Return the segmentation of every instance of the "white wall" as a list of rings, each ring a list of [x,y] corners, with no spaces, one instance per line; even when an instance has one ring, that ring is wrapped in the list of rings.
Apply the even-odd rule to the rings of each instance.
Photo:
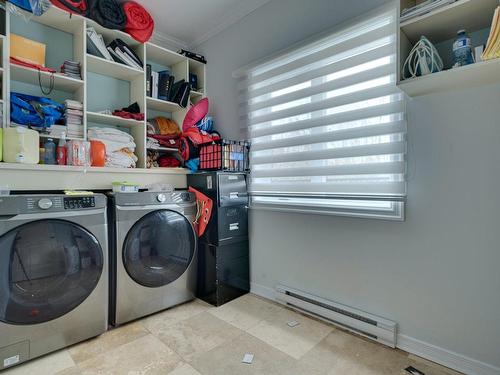
[[[307,215],[251,211],[251,280],[255,285],[271,288],[281,283],[392,319],[399,323],[400,333],[483,362],[500,367],[500,237],[500,121],[498,115],[500,100],[500,85],[452,93],[438,94],[415,99],[408,104],[409,124],[409,173],[407,219],[404,223]],[[313,34],[329,28],[379,4],[383,1],[313,0],[306,3],[302,0],[273,0],[201,46],[201,50],[208,58],[208,91],[217,128],[228,138],[239,138],[236,92],[236,83],[230,76],[235,69],[271,54]]]

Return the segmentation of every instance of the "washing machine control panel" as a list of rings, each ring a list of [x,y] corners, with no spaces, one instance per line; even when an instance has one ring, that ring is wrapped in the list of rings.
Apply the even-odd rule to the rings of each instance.
[[[74,209],[91,208],[95,207],[95,198],[90,196],[88,197],[65,197],[64,200],[64,209],[69,210]]]

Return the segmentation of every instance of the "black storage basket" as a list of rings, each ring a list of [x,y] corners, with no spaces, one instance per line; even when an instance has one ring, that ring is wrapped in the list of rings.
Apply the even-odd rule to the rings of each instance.
[[[236,172],[249,172],[249,157],[250,143],[246,141],[235,141],[222,139],[200,145],[200,170],[214,171],[218,170]]]

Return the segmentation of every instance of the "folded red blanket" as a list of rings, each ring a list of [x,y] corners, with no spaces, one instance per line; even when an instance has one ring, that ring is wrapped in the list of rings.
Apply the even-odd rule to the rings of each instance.
[[[35,69],[46,72],[54,73],[57,71],[54,69],[45,67],[41,65],[37,64],[29,63],[14,57],[10,57],[10,63],[30,68]]]
[[[158,165],[165,168],[168,167],[176,168],[181,166],[181,162],[179,160],[172,156],[168,156],[164,155],[165,156],[161,156],[158,160]]]
[[[128,33],[135,39],[142,43],[144,43],[148,41],[153,33],[154,29],[154,21],[149,12],[145,9],[139,4],[133,1],[128,1],[123,5],[123,9],[125,13],[126,17],[126,24],[124,30]]]
[[[157,142],[162,146],[173,148],[179,148],[180,142],[180,140],[178,136],[172,137],[173,136],[155,135],[151,135],[151,134],[147,136],[155,139],[159,141]]]
[[[121,110],[116,110],[111,113],[115,116],[116,116],[128,119],[132,119],[140,121],[143,121],[145,117],[144,118],[144,113],[133,113]]]

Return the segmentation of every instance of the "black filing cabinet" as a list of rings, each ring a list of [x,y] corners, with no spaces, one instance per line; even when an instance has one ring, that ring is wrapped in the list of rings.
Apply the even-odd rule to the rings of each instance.
[[[225,172],[202,172],[188,175],[188,185],[200,191],[212,199],[214,204],[211,218],[205,233],[199,240],[198,251],[198,260],[199,264],[197,296],[202,299],[214,305],[219,306],[249,292],[250,288],[249,277],[248,210],[247,176],[243,173]]]

